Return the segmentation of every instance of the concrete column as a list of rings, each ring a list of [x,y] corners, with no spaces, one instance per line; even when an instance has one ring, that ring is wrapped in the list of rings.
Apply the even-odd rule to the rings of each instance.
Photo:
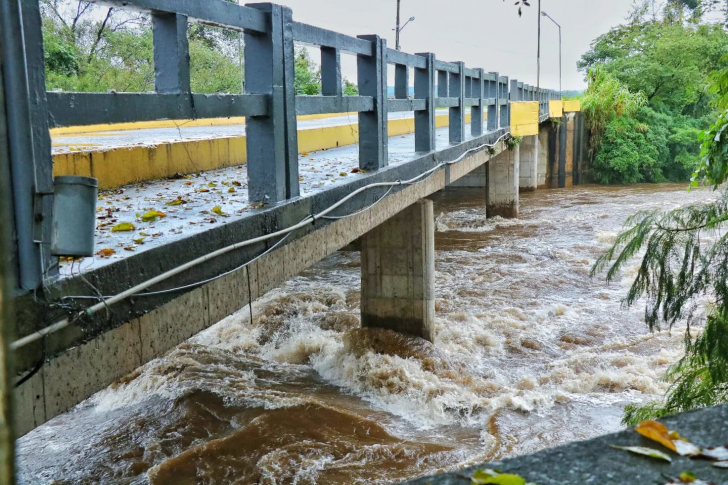
[[[511,149],[507,149],[489,161],[487,172],[486,213],[488,218],[499,216],[506,218],[517,218],[519,214],[519,169],[520,145]]]
[[[540,129],[538,140],[539,145],[538,152],[537,179],[538,187],[544,187],[547,183],[548,174],[549,132],[549,128]]]
[[[520,152],[519,187],[521,191],[536,191],[538,184],[539,141],[537,136],[524,136],[520,146]]]
[[[384,328],[421,337],[431,342],[435,341],[434,270],[434,213],[432,200],[421,199],[363,236],[361,252],[361,318],[363,327]]]

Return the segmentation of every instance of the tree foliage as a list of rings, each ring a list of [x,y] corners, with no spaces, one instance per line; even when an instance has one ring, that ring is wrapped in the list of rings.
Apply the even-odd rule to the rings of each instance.
[[[592,270],[592,275],[607,269],[607,280],[614,280],[629,261],[640,252],[644,251],[637,275],[625,299],[626,305],[633,305],[642,299],[646,300],[645,319],[650,329],[670,328],[678,322],[686,321],[685,356],[667,372],[672,384],[663,402],[628,407],[624,419],[627,424],[648,418],[728,402],[728,234],[725,230],[728,219],[728,191],[724,189],[721,195],[715,202],[690,205],[665,212],[653,211],[639,212],[626,222],[627,229],[620,234],[611,248],[598,259]],[[694,177],[694,186],[702,179],[717,189],[728,179],[728,105],[725,101],[725,87],[719,83],[728,74],[725,70],[712,76],[717,80],[719,117],[703,135],[700,166]],[[704,322],[702,330],[695,326]]]
[[[578,64],[587,74],[589,87],[583,97],[583,109],[588,127],[591,131],[590,150],[593,161],[593,175],[596,181],[603,183],[632,183],[638,181],[687,181],[700,161],[698,135],[707,128],[716,115],[714,103],[717,93],[709,87],[716,82],[713,72],[726,63],[725,54],[728,50],[728,37],[721,25],[704,21],[705,11],[716,6],[711,2],[674,0],[662,3],[659,7],[661,14],[657,15],[654,9],[656,2],[643,2],[633,14],[630,22],[617,27],[597,38]],[[623,117],[631,118],[632,122],[618,119]]]

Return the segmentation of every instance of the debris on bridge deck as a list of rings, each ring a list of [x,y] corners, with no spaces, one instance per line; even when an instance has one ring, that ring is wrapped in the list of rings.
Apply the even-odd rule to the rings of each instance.
[[[151,249],[222,224],[248,216],[259,208],[249,203],[247,187],[247,164],[188,175],[131,185],[101,193],[97,208],[96,257],[73,261],[61,260],[60,271],[62,276],[68,276],[102,266],[145,250]],[[353,177],[367,176],[358,170],[358,145],[353,145],[299,155],[299,166],[301,195],[304,197],[348,181]],[[414,151],[414,134],[389,138],[389,165],[396,165],[416,158]],[[448,147],[448,127],[437,130],[438,149]],[[161,212],[163,216],[143,217],[151,211]],[[121,227],[116,226],[125,223],[132,223]]]

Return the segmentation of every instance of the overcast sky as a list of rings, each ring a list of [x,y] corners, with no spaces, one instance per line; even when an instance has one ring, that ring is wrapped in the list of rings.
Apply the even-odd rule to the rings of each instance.
[[[464,61],[469,68],[481,67],[488,71],[495,71],[532,85],[536,84],[537,16],[537,0],[529,0],[532,6],[524,9],[523,17],[519,18],[513,0],[402,0],[402,19],[417,17],[401,34],[402,50],[409,53],[434,52],[438,59],[449,61]],[[565,90],[585,88],[583,75],[576,70],[576,63],[595,37],[624,22],[633,0],[542,0],[542,8],[561,24],[563,37],[563,86]],[[354,36],[361,34],[377,34],[387,39],[388,47],[395,48],[394,28],[396,15],[396,0],[280,0],[276,3],[291,6],[295,20]],[[542,26],[542,86],[558,89],[558,28],[545,17]],[[356,80],[356,64],[354,56],[344,56],[343,75],[352,80]]]

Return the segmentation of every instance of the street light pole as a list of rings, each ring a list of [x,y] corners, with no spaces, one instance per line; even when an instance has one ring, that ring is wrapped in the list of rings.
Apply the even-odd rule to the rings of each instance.
[[[400,49],[400,14],[401,0],[397,0],[397,6],[396,27],[396,50],[399,51]]]
[[[541,0],[538,0],[538,31],[537,54],[537,89],[540,89],[540,73],[541,51],[541,19],[542,15],[541,4]]]
[[[559,31],[559,89],[560,99],[563,92],[562,87],[562,30],[560,24],[558,23],[550,16],[544,11],[542,11],[541,15],[548,18],[558,27]]]
[[[410,17],[405,24],[400,27],[400,8],[401,0],[397,0],[397,10],[396,29],[392,29],[396,31],[396,36],[395,47],[398,52],[400,49],[400,34],[403,29],[411,22],[415,20],[414,16]]]

